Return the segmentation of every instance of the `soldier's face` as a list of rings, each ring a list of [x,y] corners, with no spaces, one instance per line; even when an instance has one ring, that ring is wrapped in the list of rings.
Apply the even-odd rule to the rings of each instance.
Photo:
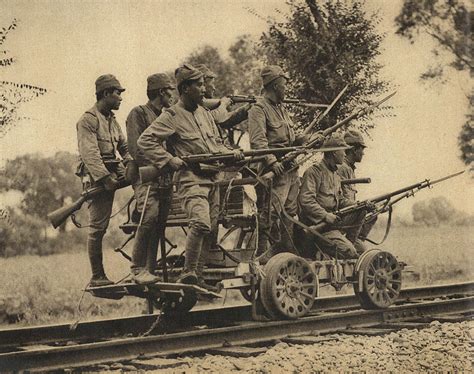
[[[355,162],[361,162],[362,159],[364,154],[364,150],[365,148],[361,146],[356,146],[354,149],[354,156]]]
[[[172,105],[173,101],[173,89],[169,88],[165,88],[162,92],[162,104],[165,108],[169,108]]]
[[[198,105],[202,105],[204,96],[205,94],[205,89],[204,80],[201,76],[201,78],[197,80],[192,82],[188,87],[186,91],[186,94],[194,103]]]
[[[276,96],[277,100],[282,101],[284,100],[286,92],[286,78],[282,77],[280,77],[276,79],[273,86]]]
[[[209,98],[207,99],[213,98],[216,90],[215,85],[215,79],[212,77],[208,77],[204,79],[205,91],[205,98]]]
[[[114,89],[114,91],[110,93],[106,94],[107,105],[110,109],[111,110],[118,110],[120,106],[122,99],[121,95],[121,91]]]
[[[338,165],[342,164],[344,160],[345,155],[345,151],[343,150],[338,150],[333,152],[335,163]]]

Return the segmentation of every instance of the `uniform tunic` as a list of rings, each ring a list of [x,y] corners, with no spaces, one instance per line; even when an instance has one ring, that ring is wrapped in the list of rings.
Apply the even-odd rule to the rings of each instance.
[[[194,112],[186,110],[181,100],[165,111],[143,132],[138,141],[138,146],[153,165],[160,169],[166,166],[170,159],[175,156],[179,157],[198,154],[228,152],[229,150],[223,143],[210,112],[199,105]],[[178,196],[182,203],[183,210],[187,213],[190,227],[195,228],[205,234],[217,229],[217,218],[219,210],[219,199],[218,190],[213,183],[220,178],[219,173],[213,176],[200,174],[187,168],[174,173],[178,186]],[[166,141],[167,149],[162,145]]]
[[[124,173],[124,168],[117,156],[117,151],[123,158],[125,162],[131,160],[131,156],[129,155],[127,143],[121,129],[112,113],[107,117],[98,110],[97,105],[94,105],[91,109],[84,113],[76,125],[77,130],[78,144],[80,163],[77,174],[82,177],[84,188],[87,188],[106,177],[110,175],[122,177]],[[89,205],[89,238],[103,236],[108,226],[112,209],[114,195],[114,191],[105,191],[98,196],[91,199]]]
[[[337,172],[342,180],[351,179],[355,179],[355,165],[351,165],[346,158],[342,164],[338,168]],[[353,184],[346,184],[342,185],[342,189],[343,195],[347,198],[351,200],[356,200],[357,189],[356,191]]]
[[[329,214],[339,209],[354,203],[355,202],[343,196],[341,186],[341,180],[335,169],[330,166],[324,158],[323,160],[307,169],[303,176],[302,183],[298,198],[299,216],[300,220],[307,225],[312,226],[326,221]],[[333,228],[321,234],[336,244],[340,252],[338,256],[348,258],[356,258],[359,249],[354,247],[354,245],[337,227],[333,226]],[[358,213],[354,215],[345,217],[343,225],[354,225],[360,218]]]

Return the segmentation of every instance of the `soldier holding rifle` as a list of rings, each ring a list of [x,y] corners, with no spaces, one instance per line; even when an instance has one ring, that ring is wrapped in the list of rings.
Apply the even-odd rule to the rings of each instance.
[[[329,226],[323,236],[335,243],[339,251],[338,258],[357,258],[365,249],[361,241],[357,239],[367,211],[363,209],[356,211],[352,214],[345,216],[343,220],[333,213],[339,208],[353,205],[355,201],[344,196],[341,187],[341,178],[337,172],[338,166],[344,162],[344,149],[325,153],[322,161],[313,165],[307,169],[302,178],[302,185],[298,197],[299,217],[302,222],[310,227],[324,222]],[[343,147],[350,148],[341,136],[334,133],[323,145],[323,147]]]
[[[143,132],[138,141],[138,146],[156,168],[176,171],[175,176],[177,183],[177,193],[189,222],[189,231],[187,235],[185,247],[185,264],[183,274],[179,277],[178,282],[190,284],[203,284],[202,275],[202,267],[197,266],[200,261],[208,252],[213,232],[217,231],[217,221],[219,210],[219,189],[214,183],[220,179],[220,172],[218,166],[208,165],[204,168],[199,167],[185,168],[185,162],[179,157],[194,154],[229,152],[223,143],[210,112],[202,107],[205,89],[203,74],[189,63],[176,69],[175,73],[180,100],[174,105],[167,109]],[[234,150],[235,160],[241,160],[243,156],[240,150]],[[167,149],[162,145],[166,141]]]
[[[355,171],[356,167],[355,164],[361,162],[364,154],[364,149],[367,148],[361,133],[358,130],[348,129],[344,135],[344,139],[347,144],[351,146],[351,148],[347,149],[345,153],[345,157],[343,163],[339,166],[337,171],[342,180],[356,179]],[[361,229],[359,236],[362,240],[366,239],[377,219],[376,215],[369,221],[365,222]],[[357,192],[353,184],[343,184],[342,187],[343,195],[348,199],[355,201]]]
[[[144,105],[137,106],[131,110],[126,121],[128,144],[129,152],[135,160],[130,162],[127,169],[130,173],[129,179],[133,181],[133,187],[135,195],[137,211],[141,214],[140,222],[135,235],[135,240],[132,255],[132,262],[131,271],[133,280],[139,284],[155,283],[160,279],[152,274],[155,269],[158,241],[163,233],[171,202],[172,192],[171,174],[167,173],[157,177],[155,181],[144,183],[138,182],[138,172],[137,168],[151,164],[137,145],[137,140],[143,132],[161,113],[163,108],[170,108],[172,99],[173,81],[164,73],[150,75],[147,79],[147,94],[149,101]]]
[[[121,93],[125,90],[114,75],[108,74],[100,76],[95,82],[97,102],[93,107],[84,113],[77,124],[77,132],[80,163],[76,174],[81,177],[84,189],[101,185],[106,189],[98,195],[91,198],[89,205],[89,230],[87,244],[87,248],[92,271],[92,277],[90,283],[93,287],[113,284],[105,274],[103,266],[102,240],[108,226],[112,210],[115,189],[120,186],[119,179],[124,177],[124,166],[131,158],[128,152],[127,143],[112,111],[119,109],[122,100]],[[117,152],[123,157],[123,163],[117,156]]]
[[[290,217],[297,214],[297,198],[299,185],[298,178],[298,172],[296,168],[290,172],[285,172],[284,166],[275,155],[270,154],[266,156],[262,166],[265,169],[274,171],[275,176],[272,187],[274,194],[268,196],[263,185],[257,185],[257,203],[259,215],[257,254],[261,263],[265,263],[275,254],[283,250],[290,250],[294,247],[291,239],[293,224],[285,218],[279,219],[281,211],[281,206],[278,202],[273,203],[277,195]],[[263,98],[258,99],[249,111],[248,126],[251,149],[263,149],[285,147],[304,144],[306,136],[296,136],[293,129],[294,125],[287,111],[282,103],[285,98],[287,78],[280,67],[271,65],[262,69],[261,74],[263,85]],[[275,237],[277,242],[272,248],[268,248],[269,236]],[[271,199],[272,203],[269,214],[267,199]]]

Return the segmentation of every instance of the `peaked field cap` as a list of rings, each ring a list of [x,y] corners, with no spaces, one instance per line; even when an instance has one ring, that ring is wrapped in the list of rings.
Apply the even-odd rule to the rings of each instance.
[[[126,90],[123,88],[118,80],[114,75],[110,74],[105,74],[98,77],[95,82],[96,90],[96,94],[106,89],[110,88],[114,88],[122,92]]]
[[[171,79],[167,74],[163,73],[158,73],[156,74],[150,75],[147,79],[147,89],[148,91],[166,88],[174,88],[174,84]]]
[[[206,78],[217,78],[217,74],[215,73],[211,70],[204,64],[199,64],[194,67],[203,73],[203,76]]]
[[[178,67],[175,71],[175,76],[177,83],[178,87],[182,82],[186,81],[191,80],[196,80],[202,77],[203,77],[203,73],[190,64],[183,64],[182,66]]]
[[[324,141],[323,146],[328,148],[331,147],[342,147],[346,149],[348,149],[352,147],[346,143],[343,137],[339,134],[332,134],[329,138]]]
[[[287,75],[283,72],[282,68],[276,65],[271,65],[264,67],[261,72],[261,77],[263,82],[263,86],[266,86],[277,78],[282,77],[289,79]]]
[[[350,145],[359,145],[363,147],[367,147],[366,146],[364,139],[362,135],[359,131],[351,129],[348,129],[344,135],[344,139],[347,144]]]

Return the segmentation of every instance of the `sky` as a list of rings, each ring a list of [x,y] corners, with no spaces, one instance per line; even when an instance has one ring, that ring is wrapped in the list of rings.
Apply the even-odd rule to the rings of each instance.
[[[216,46],[223,54],[239,35],[248,33],[256,37],[266,30],[265,16],[280,17],[289,10],[284,1],[268,0],[214,0],[132,1],[0,0],[0,26],[7,26],[14,17],[20,20],[18,28],[8,36],[5,46],[16,58],[16,63],[9,68],[0,70],[0,80],[9,80],[37,85],[49,89],[49,94],[24,106],[21,113],[30,118],[12,128],[0,141],[1,156],[0,163],[25,153],[39,152],[45,155],[51,155],[60,150],[78,152],[75,125],[82,114],[94,104],[94,81],[100,74],[114,73],[127,90],[123,95],[123,103],[116,115],[122,126],[131,107],[146,102],[146,76],[157,72],[173,70],[193,51],[206,44]],[[459,157],[457,138],[467,111],[467,95],[471,87],[468,75],[454,72],[447,75],[445,85],[423,84],[419,78],[433,60],[431,50],[436,47],[429,39],[421,38],[413,45],[395,34],[394,18],[401,9],[401,0],[371,0],[366,2],[368,11],[378,10],[381,18],[379,29],[387,33],[379,61],[383,64],[382,77],[390,80],[399,92],[389,103],[394,106],[394,116],[380,119],[370,135],[365,157],[357,170],[359,177],[371,177],[372,184],[359,187],[361,199],[387,192],[429,178],[433,179],[464,169]],[[472,178],[466,174],[436,187],[430,192],[422,191],[416,199],[399,204],[401,213],[408,214],[413,202],[437,196],[448,196],[457,208],[474,214],[474,196]]]

